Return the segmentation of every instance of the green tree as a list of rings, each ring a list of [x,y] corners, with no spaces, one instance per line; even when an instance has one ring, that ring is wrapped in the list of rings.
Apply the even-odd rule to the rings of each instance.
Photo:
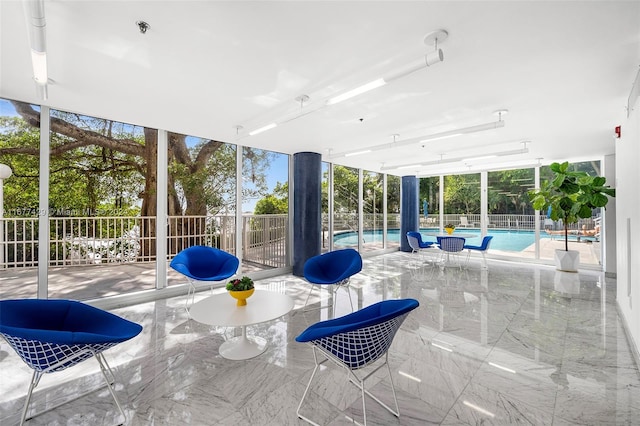
[[[489,172],[488,208],[490,214],[533,214],[533,210],[527,192],[532,186],[534,182],[534,168]]]
[[[254,214],[288,214],[288,183],[282,183],[278,182],[272,193],[261,199],[257,202],[254,210]]]
[[[334,180],[334,211],[337,213],[352,213],[357,212],[358,200],[358,171],[355,169],[343,166],[336,165],[333,172]]]
[[[444,200],[446,208],[446,213],[458,213],[467,214],[480,213],[480,187],[478,174],[471,174],[467,175],[453,175],[445,176],[445,184]]]

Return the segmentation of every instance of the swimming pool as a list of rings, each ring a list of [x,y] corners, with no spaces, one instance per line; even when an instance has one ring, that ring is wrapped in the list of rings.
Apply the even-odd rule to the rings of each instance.
[[[534,231],[522,230],[492,230],[488,230],[488,235],[492,235],[491,248],[497,250],[518,252],[523,250],[533,244],[535,240],[535,236]],[[337,246],[353,246],[357,245],[357,233],[353,231],[341,233],[334,235],[334,244]],[[365,243],[382,243],[382,230],[369,230],[364,232],[363,237]],[[481,244],[481,234],[479,229],[469,229],[459,228],[453,235],[457,232],[476,235],[476,237],[471,238],[467,238],[470,244]],[[431,233],[437,233],[438,229],[433,228],[429,229],[423,228],[420,231],[425,241],[435,241],[435,237],[427,236]],[[400,231],[397,229],[388,229],[388,236],[389,242],[399,243],[399,235]],[[540,238],[549,238],[549,236],[543,234]]]

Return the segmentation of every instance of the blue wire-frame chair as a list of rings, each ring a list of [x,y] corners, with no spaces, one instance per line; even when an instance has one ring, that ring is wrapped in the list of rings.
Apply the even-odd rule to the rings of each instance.
[[[321,366],[328,360],[346,370],[349,380],[361,390],[364,421],[365,426],[367,421],[365,395],[369,396],[394,415],[400,417],[396,394],[388,362],[388,351],[398,330],[409,313],[420,305],[416,299],[396,299],[382,301],[342,317],[313,324],[297,337],[295,341],[307,343],[312,346],[315,366],[296,412],[298,417],[312,424],[318,424],[301,414],[301,409],[315,376]],[[365,381],[386,365],[395,405],[395,410],[387,405],[365,388]],[[375,368],[359,371],[381,360]]]
[[[142,330],[142,326],[100,309],[77,301],[61,299],[15,299],[0,301],[0,334],[22,359],[34,371],[24,405],[20,425],[25,421],[33,391],[44,374],[64,370],[92,357],[97,360],[109,391],[126,423],[126,416],[115,394],[113,387],[115,377],[102,352],[120,343],[137,336]],[[37,416],[33,413],[30,418]]]
[[[448,260],[450,256],[454,256],[458,262],[459,269],[463,269],[459,259],[459,253],[463,251],[465,242],[465,238],[448,236],[443,236],[438,238],[438,242],[439,246],[442,251],[442,264],[446,265]]]
[[[191,246],[181,251],[174,257],[170,263],[170,267],[186,277],[189,287],[185,304],[185,308],[189,313],[189,308],[194,302],[196,290],[196,283],[199,281],[209,282],[212,291],[214,284],[222,282],[230,278],[235,275],[239,266],[239,259],[235,256],[229,253],[219,249],[207,246]]]

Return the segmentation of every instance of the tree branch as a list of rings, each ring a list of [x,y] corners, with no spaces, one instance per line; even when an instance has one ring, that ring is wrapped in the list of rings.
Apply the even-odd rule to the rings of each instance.
[[[82,129],[72,124],[58,118],[52,117],[50,118],[51,131],[68,137],[74,139],[74,142],[69,142],[59,146],[51,148],[51,155],[57,155],[77,148],[91,145],[95,145],[115,150],[124,153],[139,156],[143,156],[144,152],[144,146],[135,140],[129,139],[113,139],[93,131]],[[23,118],[26,122],[35,127],[40,127],[40,112],[36,111],[30,104],[15,101],[11,101],[17,111]],[[23,153],[33,155],[33,149],[26,151],[13,150],[6,153]],[[39,154],[38,149],[34,153]]]

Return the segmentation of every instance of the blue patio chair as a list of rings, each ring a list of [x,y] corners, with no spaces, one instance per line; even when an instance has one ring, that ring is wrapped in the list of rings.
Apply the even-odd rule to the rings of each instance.
[[[321,286],[330,286],[334,299],[332,305],[335,306],[335,298],[337,291],[341,288],[345,289],[348,293],[352,311],[353,306],[349,284],[350,278],[361,271],[363,265],[361,256],[355,249],[343,249],[329,252],[309,258],[304,264],[303,273],[306,280],[312,284],[305,302],[305,309],[307,305],[312,291],[316,287],[320,290]]]
[[[346,370],[349,380],[360,389],[365,426],[367,422],[365,395],[369,396],[397,417],[400,415],[394,386],[388,362],[388,351],[396,333],[409,313],[420,305],[414,298],[382,301],[342,317],[313,324],[297,337],[295,341],[307,343],[313,348],[315,366],[297,409],[298,417],[310,423],[315,424],[312,420],[302,415],[300,411],[316,374],[323,363],[329,361]],[[395,411],[365,388],[365,381],[386,365],[395,405]],[[382,359],[375,368],[371,365]],[[368,365],[372,368],[365,369]]]
[[[107,349],[136,336],[141,332],[142,326],[100,309],[77,301],[58,299],[17,299],[0,301],[0,334],[33,371],[32,377],[24,405],[20,425],[24,423],[33,391],[38,384],[43,374],[61,371],[92,357],[97,360],[109,391],[114,400],[119,411],[126,421],[126,416],[117,399],[113,388],[114,376],[102,353]]]
[[[412,237],[416,239],[418,243],[419,248],[428,248],[432,247],[435,243],[436,242],[424,241],[422,240],[422,236],[420,232],[414,231],[410,231],[406,233],[407,237],[407,238]]]
[[[412,250],[412,254],[417,254],[421,257],[425,252],[424,250],[432,247],[436,247],[435,242],[427,242],[423,241],[420,233],[415,231],[410,231],[406,233],[408,243]]]
[[[235,256],[222,250],[216,248],[205,246],[193,246],[185,249],[180,252],[174,257],[170,263],[170,267],[185,276],[187,279],[189,287],[185,304],[188,313],[190,305],[194,302],[196,287],[196,283],[200,281],[210,283],[211,290],[215,284],[222,282],[230,278],[236,274],[239,264],[239,259]]]
[[[463,248],[468,250],[466,261],[468,263],[471,251],[477,251],[481,253],[483,258],[483,267],[487,267],[486,257],[485,254],[489,248],[493,236],[486,235],[483,239],[480,246],[473,245],[469,245],[465,244]]]
[[[442,251],[443,259],[443,264],[446,264],[445,259],[448,261],[450,256],[454,256],[458,261],[458,264],[461,270],[462,266],[460,262],[458,257],[459,253],[463,251],[465,242],[465,239],[460,237],[455,237],[443,236],[439,238],[439,246]]]

